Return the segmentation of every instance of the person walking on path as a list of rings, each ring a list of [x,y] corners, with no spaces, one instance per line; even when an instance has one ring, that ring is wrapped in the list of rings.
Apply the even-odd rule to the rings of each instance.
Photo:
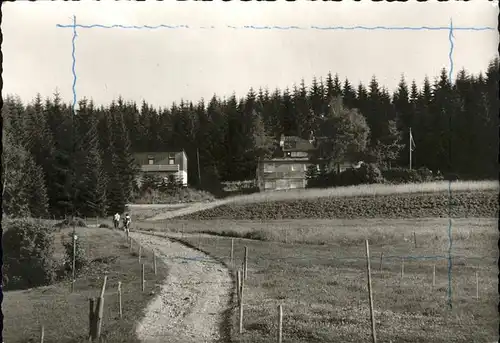
[[[123,219],[124,229],[127,233],[128,235],[130,225],[131,223],[131,219],[129,214],[127,213],[126,213],[124,218]]]
[[[117,212],[114,216],[113,220],[114,228],[117,229],[118,229],[119,225],[120,218],[120,214],[118,213]]]

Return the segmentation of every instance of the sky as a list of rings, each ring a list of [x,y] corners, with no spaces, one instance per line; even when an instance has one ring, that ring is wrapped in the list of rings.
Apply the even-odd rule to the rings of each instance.
[[[77,28],[75,51],[76,95],[78,99],[86,97],[99,105],[106,105],[119,96],[139,103],[144,100],[156,107],[163,107],[182,100],[197,101],[203,97],[207,102],[214,94],[228,98],[233,92],[239,97],[245,95],[250,88],[291,88],[303,78],[308,86],[313,77],[325,79],[328,72],[337,73],[341,79],[348,78],[355,87],[360,81],[367,85],[374,74],[382,85],[393,91],[403,75],[408,82],[415,79],[419,87],[427,74],[432,81],[443,68],[450,68],[450,51],[449,30],[428,31],[314,30],[310,26],[449,26],[451,18],[455,27],[497,27],[498,5],[484,0],[417,3],[413,0],[403,3],[360,1],[327,2],[299,0],[292,2],[223,1],[201,2],[194,1],[176,2],[172,1],[120,2],[105,0],[99,2],[84,0],[79,2],[44,1],[3,3],[3,94],[17,94],[25,102],[33,99],[37,93],[49,98],[57,90],[66,103],[73,102],[72,41],[74,28],[59,28],[55,24],[72,24],[75,15],[77,24],[130,25],[186,25],[190,28],[164,29],[132,29]],[[498,54],[498,34],[495,30],[479,31],[455,31],[453,56],[454,74],[463,68],[473,73],[484,71],[489,61]],[[270,30],[242,29],[244,25],[263,26],[300,26],[303,30]]]

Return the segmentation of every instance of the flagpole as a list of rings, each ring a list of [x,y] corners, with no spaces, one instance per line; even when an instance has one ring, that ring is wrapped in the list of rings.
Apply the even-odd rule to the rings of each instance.
[[[411,171],[412,167],[412,133],[411,128],[410,126],[409,135],[409,168]]]

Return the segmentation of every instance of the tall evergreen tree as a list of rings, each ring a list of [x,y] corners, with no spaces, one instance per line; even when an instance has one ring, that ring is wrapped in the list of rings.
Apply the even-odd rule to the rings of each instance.
[[[105,174],[100,152],[97,125],[97,119],[92,101],[88,104],[86,98],[79,102],[79,110],[75,116],[76,138],[74,159],[76,163],[75,178],[75,185],[77,192],[77,202],[78,212],[84,216],[102,216],[107,213],[106,194],[106,184],[107,178]]]
[[[4,129],[2,140],[3,149],[2,158],[2,181],[3,185],[2,200],[2,205],[3,213],[12,217],[24,217],[30,215],[29,187],[29,181],[26,174],[25,162],[29,157],[29,153],[20,145],[16,143],[11,132]]]
[[[332,107],[327,107],[334,96],[343,96],[343,106],[334,113],[349,113],[350,108],[358,108],[370,128],[369,155],[376,155],[379,163],[407,167],[409,163],[409,130],[411,126],[416,149],[412,152],[412,168],[425,166],[434,171],[455,172],[466,178],[496,178],[498,173],[496,158],[498,149],[498,59],[494,59],[484,71],[472,76],[465,69],[459,72],[456,80],[452,83],[444,69],[432,85],[427,77],[420,88],[413,79],[410,87],[402,77],[397,89],[392,95],[373,77],[368,85],[359,84],[355,92],[348,79],[341,83],[337,74],[328,73],[325,83],[316,79],[307,87],[303,81],[292,91],[277,89],[271,93],[266,89],[250,90],[244,98],[230,97],[222,101],[215,94],[206,107],[203,100],[194,103],[182,100],[169,106],[155,108],[144,100],[139,106],[120,97],[108,105],[96,108],[84,101],[75,117],[71,106],[63,103],[58,94],[44,102],[39,95],[26,105],[17,97],[7,96],[3,107],[4,131],[8,134],[3,157],[5,191],[4,212],[43,216],[43,199],[48,197],[49,210],[52,215],[60,216],[71,213],[73,209],[86,214],[104,206],[94,204],[107,203],[112,211],[119,211],[131,197],[136,167],[131,152],[148,151],[185,151],[189,161],[189,179],[191,184],[198,185],[197,154],[199,150],[202,179],[223,180],[242,180],[254,177],[256,161],[260,157],[256,136],[277,139],[282,133],[308,138],[312,129],[318,138],[323,135],[338,146],[327,154],[333,160],[348,156],[343,151],[344,142],[359,134],[352,133],[342,136],[339,132],[362,127],[332,114]],[[405,144],[399,159],[394,161],[395,152],[390,149]],[[81,120],[85,115],[90,116],[88,121]]]
[[[356,102],[356,93],[354,89],[348,79],[346,77],[343,87],[342,91],[343,101],[346,107],[351,108],[355,108]]]
[[[111,105],[109,113],[110,135],[112,140],[111,145],[111,171],[108,171],[108,179],[111,184],[107,195],[111,199],[108,202],[109,208],[113,211],[116,209],[121,209],[131,198],[137,172],[137,167],[133,158],[130,145],[130,141],[125,126],[123,119],[123,115],[116,106]]]
[[[314,117],[315,115],[311,109],[310,101],[308,98],[307,89],[304,80],[302,80],[299,88],[295,88],[293,96],[294,109],[296,114],[295,115],[297,119],[296,128],[297,126],[297,132],[300,137],[308,137],[309,132],[313,129]]]
[[[31,217],[40,218],[47,218],[49,213],[48,210],[48,200],[47,189],[42,176],[44,175],[43,168],[35,163],[34,157],[28,155],[23,165],[26,185],[26,192],[29,212]]]

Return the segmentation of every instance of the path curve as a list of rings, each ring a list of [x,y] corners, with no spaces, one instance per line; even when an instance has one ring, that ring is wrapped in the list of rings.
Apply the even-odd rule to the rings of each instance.
[[[144,318],[137,326],[136,332],[140,341],[144,343],[162,342],[183,343],[208,343],[221,342],[227,339],[222,332],[224,320],[224,313],[228,308],[229,301],[232,291],[232,281],[228,270],[222,265],[206,254],[166,238],[134,232],[129,235],[146,249],[155,249],[158,258],[162,259],[168,266],[169,272],[160,292],[148,306]]]

